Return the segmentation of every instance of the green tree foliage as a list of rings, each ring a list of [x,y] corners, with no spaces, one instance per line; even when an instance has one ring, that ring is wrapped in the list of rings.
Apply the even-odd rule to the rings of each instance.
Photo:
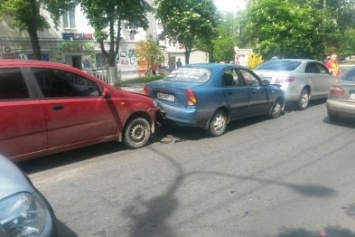
[[[163,53],[161,51],[156,41],[154,40],[152,35],[148,35],[146,41],[143,41],[139,42],[137,49],[137,54],[138,62],[141,64],[146,64],[147,66],[147,73],[145,73],[151,75],[151,70],[153,65],[159,65],[164,59]]]
[[[177,42],[185,46],[185,64],[188,64],[191,51],[198,39],[202,43],[206,45],[211,45],[212,40],[216,34],[216,28],[219,21],[219,17],[215,6],[212,0],[202,0],[198,1],[192,0],[182,0],[178,1],[174,0],[155,0],[156,12],[157,17],[161,20],[164,28],[163,36],[170,38],[174,43]]]
[[[34,56],[34,59],[40,59],[41,52],[38,37],[37,31],[42,31],[49,28],[50,26],[47,20],[43,15],[42,16],[40,10],[46,10],[50,13],[56,27],[58,25],[60,17],[64,12],[74,2],[71,0],[0,0],[0,20],[5,20],[11,28],[16,28],[22,31],[27,31],[30,37]]]
[[[84,12],[95,31],[94,35],[99,43],[100,43],[101,51],[107,60],[109,67],[115,67],[116,63],[116,59],[119,49],[119,44],[121,37],[121,27],[123,23],[127,23],[131,28],[140,27],[147,29],[148,27],[148,21],[146,15],[148,11],[152,10],[151,6],[144,0],[81,0],[81,4]],[[109,49],[105,50],[104,43],[107,40],[109,44]]]
[[[321,58],[328,54],[340,51],[350,47],[345,45],[344,34],[352,32],[349,30],[355,27],[355,0],[310,0],[306,1],[302,0],[249,0],[247,8],[247,22],[246,27],[242,35],[242,39],[246,40],[255,50],[263,54],[265,58],[269,58],[275,55],[282,57],[298,57]]]
[[[282,57],[288,57],[292,56],[301,57],[307,57],[312,54],[313,47],[312,46],[313,28],[315,20],[312,14],[312,8],[305,6],[301,6],[290,1],[286,0],[250,0],[248,7],[248,19],[249,21],[245,31],[245,34],[254,48],[259,52],[267,57],[271,57],[275,55]]]
[[[213,40],[213,61],[229,61],[234,59],[234,46],[238,45],[237,41],[239,29],[236,18],[232,13],[228,13],[223,16],[223,17],[221,22],[217,29],[218,33],[218,37],[217,38]]]

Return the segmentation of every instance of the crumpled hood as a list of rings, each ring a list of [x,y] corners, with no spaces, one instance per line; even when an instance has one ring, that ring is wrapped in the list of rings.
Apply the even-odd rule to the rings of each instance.
[[[2,155],[0,155],[0,200],[13,194],[26,191],[32,193],[34,192],[34,189],[20,169],[13,163]]]

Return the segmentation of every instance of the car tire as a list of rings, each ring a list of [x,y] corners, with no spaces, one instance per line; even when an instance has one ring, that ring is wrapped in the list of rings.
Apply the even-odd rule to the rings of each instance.
[[[225,113],[221,110],[217,110],[213,115],[210,120],[209,126],[207,132],[208,130],[209,135],[216,137],[221,135],[225,132],[227,124],[227,117]]]
[[[280,100],[279,99],[275,101],[274,105],[273,105],[269,116],[274,119],[280,117],[280,116],[282,112],[282,106],[283,106]]]
[[[329,119],[333,122],[339,121],[339,116],[334,114],[328,114]]]
[[[142,147],[147,143],[150,137],[151,133],[150,124],[148,120],[142,117],[137,117],[128,121],[128,123],[124,132],[124,138],[123,140],[126,147],[130,149],[134,149]]]
[[[309,98],[310,94],[308,89],[306,88],[304,88],[301,93],[298,101],[298,107],[300,110],[304,110],[308,108],[309,104]]]

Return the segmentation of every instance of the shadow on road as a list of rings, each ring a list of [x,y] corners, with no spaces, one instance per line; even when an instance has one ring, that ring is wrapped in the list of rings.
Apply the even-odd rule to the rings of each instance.
[[[285,111],[286,113],[294,111],[301,110],[298,107],[296,102],[287,102],[285,106]],[[321,105],[319,104],[324,104],[326,101],[326,99],[315,99],[317,100],[313,100],[309,102],[309,108],[306,109],[308,109],[314,106]]]
[[[355,219],[355,203],[349,205],[345,207],[343,207],[343,208],[348,216],[353,217],[354,221]]]
[[[164,193],[147,201],[141,196],[136,197],[129,206],[123,208],[124,212],[122,214],[123,217],[131,219],[132,223],[131,228],[131,237],[143,237],[164,236],[168,236],[172,237],[177,236],[172,227],[167,223],[167,219],[173,214],[179,205],[176,195],[186,178],[197,175],[202,176],[210,176],[223,177],[237,181],[235,182],[253,181],[259,184],[245,193],[239,194],[238,197],[234,196],[231,200],[226,201],[213,208],[219,209],[226,203],[228,203],[233,200],[240,199],[249,195],[263,188],[267,185],[274,185],[283,186],[303,195],[316,198],[326,198],[335,195],[336,191],[327,187],[319,185],[302,185],[279,181],[282,179],[274,180],[270,180],[256,177],[256,175],[260,176],[263,172],[259,172],[255,175],[247,176],[210,171],[200,171],[184,172],[182,165],[171,157],[151,147],[148,148],[159,156],[167,161],[175,168],[175,178]],[[288,234],[279,236],[294,236],[295,233],[291,232]],[[316,235],[302,235],[305,236],[318,236]],[[207,207],[209,210],[211,207]]]
[[[355,128],[355,119],[353,118],[342,118],[337,121],[331,121],[328,116],[323,119],[323,121],[324,123],[336,126],[339,126],[351,128]]]
[[[56,222],[57,233],[57,237],[78,237],[78,235],[69,228],[68,228],[66,224],[65,225],[62,221],[61,222],[58,218]]]
[[[355,237],[355,233],[354,233],[347,229],[344,229],[338,226],[330,226],[318,231],[310,231],[303,229],[292,229],[284,228],[281,233],[276,236],[277,237],[328,237],[326,236],[333,237]]]
[[[123,145],[119,143],[115,142],[107,142],[109,143],[104,143],[73,150],[69,151],[38,158],[28,160],[19,162],[17,164],[21,170],[28,174],[34,173],[53,168],[82,161],[93,158],[98,156],[105,155],[123,150],[125,149]]]

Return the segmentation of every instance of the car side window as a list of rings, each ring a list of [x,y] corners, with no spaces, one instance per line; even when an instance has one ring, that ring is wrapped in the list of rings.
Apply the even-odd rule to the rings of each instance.
[[[23,99],[29,98],[29,92],[22,74],[20,68],[8,68],[6,69],[0,69],[0,100],[4,100]]]
[[[317,64],[318,63],[314,63],[310,62],[312,63],[308,63],[305,70],[306,73],[318,73],[319,75],[320,71],[320,70]]]
[[[35,76],[37,82],[45,98],[62,97],[91,97],[100,95],[100,91],[98,85],[94,82],[88,79],[72,73],[64,71],[59,70],[47,69],[42,69],[34,68],[32,70]]]
[[[250,72],[244,69],[240,69],[239,71],[243,78],[247,86],[253,86],[257,87],[260,86],[260,81]]]
[[[320,70],[320,73],[325,74],[329,74],[329,70],[326,66],[319,63],[318,62],[318,66]]]
[[[237,70],[231,69],[227,69],[222,75],[222,86],[226,87],[227,86],[242,86],[243,84],[242,79],[241,81],[240,77],[236,71]]]

